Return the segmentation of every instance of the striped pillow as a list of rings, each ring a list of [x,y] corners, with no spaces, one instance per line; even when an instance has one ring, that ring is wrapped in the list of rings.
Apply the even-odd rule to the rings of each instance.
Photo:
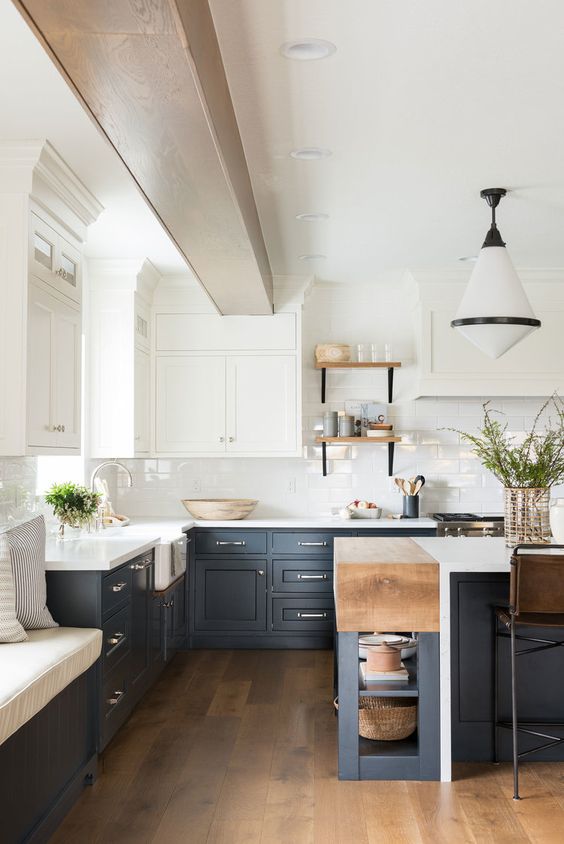
[[[27,634],[17,618],[16,611],[15,591],[7,537],[5,533],[0,533],[0,643],[12,643],[27,640]]]
[[[17,618],[26,630],[57,627],[58,625],[53,619],[46,605],[45,551],[46,533],[44,517],[38,516],[12,529],[7,532],[16,594],[16,610]]]

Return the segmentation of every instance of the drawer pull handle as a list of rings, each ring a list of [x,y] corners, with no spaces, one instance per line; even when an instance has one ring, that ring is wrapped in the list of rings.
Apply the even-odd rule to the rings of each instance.
[[[113,693],[113,696],[107,699],[106,703],[114,707],[118,703],[123,696],[125,692],[122,690],[118,690]]]
[[[125,634],[121,632],[117,632],[111,636],[107,639],[107,643],[111,645],[116,645],[120,643],[123,639],[125,635]]]
[[[112,586],[112,591],[115,592],[120,592],[127,586],[127,582],[118,582]]]
[[[298,618],[327,618],[327,613],[325,612],[318,613],[306,612],[297,612]]]
[[[327,574],[307,574],[297,573],[298,580],[327,580]]]
[[[327,542],[325,541],[316,541],[306,542],[298,541],[298,546],[307,547],[327,547]]]
[[[221,541],[217,540],[216,543],[217,546],[234,546],[245,547],[247,542],[243,541]]]
[[[144,570],[149,567],[150,563],[151,562],[144,562],[142,563],[135,563],[131,565],[130,564],[130,569],[136,571],[140,571]]]

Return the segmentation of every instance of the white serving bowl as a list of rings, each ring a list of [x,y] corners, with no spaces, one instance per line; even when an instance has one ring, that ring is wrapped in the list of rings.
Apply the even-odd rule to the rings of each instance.
[[[374,508],[360,508],[356,507],[351,509],[351,518],[376,519],[381,518],[382,512],[382,508],[378,507]]]
[[[196,519],[221,521],[226,520],[240,520],[246,518],[254,510],[258,503],[258,500],[246,499],[183,499],[182,502],[188,512]]]

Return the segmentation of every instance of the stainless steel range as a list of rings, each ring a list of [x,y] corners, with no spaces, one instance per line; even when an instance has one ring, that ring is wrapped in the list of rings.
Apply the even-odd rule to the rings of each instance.
[[[483,515],[468,513],[435,513],[431,516],[438,522],[437,529],[437,536],[444,537],[496,537],[503,536],[504,530],[504,519],[501,514]]]

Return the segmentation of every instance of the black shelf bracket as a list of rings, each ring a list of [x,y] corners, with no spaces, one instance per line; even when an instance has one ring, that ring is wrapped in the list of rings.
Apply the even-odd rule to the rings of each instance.
[[[391,477],[394,473],[394,459],[395,443],[391,441],[388,445],[388,476]]]
[[[394,367],[392,367],[387,368],[388,384],[388,403],[392,404],[393,400]],[[323,405],[326,401],[327,368],[323,366],[320,370],[321,374],[321,402]]]
[[[388,442],[388,476],[391,477],[394,473],[394,462],[395,442]],[[328,473],[327,464],[327,443],[322,441],[321,445],[322,467],[322,473],[323,477],[326,477]],[[350,443],[347,445],[355,445]]]

